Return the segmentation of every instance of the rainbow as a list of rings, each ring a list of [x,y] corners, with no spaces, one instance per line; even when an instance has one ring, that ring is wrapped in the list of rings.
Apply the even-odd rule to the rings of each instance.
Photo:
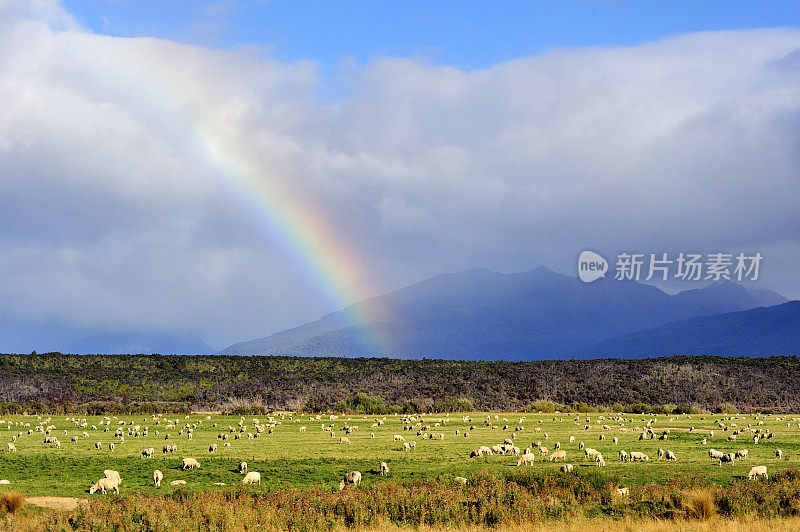
[[[354,303],[365,300],[373,294],[368,292],[370,284],[351,250],[356,249],[345,240],[340,232],[312,206],[300,200],[276,173],[267,174],[262,166],[244,151],[236,133],[219,133],[219,128],[201,126],[197,129],[205,151],[219,170],[223,182],[239,203],[249,211],[255,223],[270,242],[276,243],[301,270],[312,286],[334,309],[347,308],[352,323],[377,324],[386,318],[374,305],[354,305]],[[361,339],[364,350],[377,354],[386,344],[379,331],[379,327],[365,327]]]

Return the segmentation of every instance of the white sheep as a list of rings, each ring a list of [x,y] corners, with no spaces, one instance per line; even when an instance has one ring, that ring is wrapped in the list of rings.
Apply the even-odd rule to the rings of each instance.
[[[534,464],[535,460],[535,455],[532,453],[526,453],[521,456],[517,463],[517,466],[528,465],[526,466],[531,466]]]
[[[259,472],[251,471],[246,474],[242,480],[242,484],[260,484],[261,477]]]
[[[185,485],[187,484],[186,480],[175,480],[169,483],[171,484],[169,485],[174,486]]]
[[[154,486],[159,488],[163,479],[163,474],[160,470],[156,470],[153,472],[153,476]]]
[[[560,471],[564,473],[568,473],[573,471],[574,467],[572,464],[564,464],[560,467]]]
[[[782,451],[781,449],[777,449],[775,452],[775,456],[778,460],[782,459]]]
[[[665,459],[668,461],[677,461],[677,458],[675,454],[670,450],[666,450],[665,455]]]
[[[566,451],[564,450],[557,450],[559,451],[555,451],[549,456],[549,461],[553,461],[564,460],[566,459]]]
[[[248,470],[248,466],[247,462],[244,461],[240,461],[238,467],[238,472],[241,474],[246,474]]]
[[[629,453],[629,457],[630,461],[650,461],[649,456],[644,453],[636,451],[633,451]]]
[[[17,451],[17,449],[14,443],[10,442],[8,443],[7,444],[7,451],[12,453],[16,453]]]
[[[387,476],[389,472],[389,468],[387,463],[385,462],[381,462],[380,465],[380,475],[383,476]]]
[[[343,490],[347,485],[359,486],[361,482],[362,476],[361,472],[357,471],[352,471],[345,474],[342,480],[339,484],[339,490]]]
[[[117,478],[106,478],[104,477],[97,481],[94,485],[90,487],[89,492],[91,494],[93,494],[99,490],[101,493],[106,494],[107,490],[113,490],[115,494],[119,494],[119,484],[121,481]]]
[[[585,458],[595,459],[595,458],[599,453],[596,449],[590,448],[584,448],[584,454]]]
[[[199,463],[196,459],[192,458],[184,458],[183,460],[183,464],[182,468],[185,470],[186,469],[193,469],[201,467]]]
[[[755,466],[748,472],[748,479],[753,480],[759,477],[763,477],[768,480],[767,467],[765,466]]]

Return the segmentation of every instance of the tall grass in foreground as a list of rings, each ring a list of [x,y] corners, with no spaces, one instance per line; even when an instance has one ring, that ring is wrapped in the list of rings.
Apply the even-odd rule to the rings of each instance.
[[[661,522],[677,525],[688,523],[710,530],[704,523],[719,523],[721,519],[764,519],[800,517],[800,469],[776,473],[769,481],[739,481],[729,486],[712,490],[700,479],[676,479],[664,485],[650,484],[632,488],[629,496],[617,495],[617,478],[598,471],[564,475],[517,471],[508,475],[485,472],[474,475],[466,485],[434,479],[403,484],[389,482],[337,492],[286,490],[259,492],[242,489],[220,492],[198,492],[182,489],[161,495],[135,494],[92,498],[89,504],[72,512],[38,511],[26,508],[15,517],[13,528],[23,530],[240,530],[254,528],[262,530],[319,530],[411,527],[468,528],[493,527],[526,528],[543,525],[570,528],[571,524],[585,519],[622,525],[627,522],[644,520],[654,526]]]

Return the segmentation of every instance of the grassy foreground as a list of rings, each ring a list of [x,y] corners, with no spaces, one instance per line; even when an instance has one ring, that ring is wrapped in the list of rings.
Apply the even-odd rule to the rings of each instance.
[[[13,509],[7,501],[20,500],[7,493],[0,498],[0,524],[9,529],[24,530],[236,530],[249,529],[274,530],[394,529],[400,527],[443,527],[452,528],[505,527],[517,529],[546,525],[555,529],[579,529],[588,525],[619,529],[623,525],[635,530],[652,530],[719,525],[734,528],[740,523],[768,521],[774,526],[796,523],[800,512],[800,469],[777,474],[767,482],[738,481],[726,487],[708,488],[699,480],[676,479],[665,485],[648,484],[634,489],[628,496],[617,495],[614,479],[601,472],[582,472],[576,475],[540,475],[526,469],[507,477],[495,473],[485,472],[472,476],[467,484],[429,480],[402,485],[389,481],[366,488],[354,488],[339,492],[285,490],[257,493],[239,488],[224,492],[180,490],[160,495],[135,494],[93,499],[71,511],[46,510],[27,506]]]

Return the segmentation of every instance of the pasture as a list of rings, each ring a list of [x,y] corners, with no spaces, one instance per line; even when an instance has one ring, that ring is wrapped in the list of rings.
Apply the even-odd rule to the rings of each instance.
[[[447,481],[459,476],[468,478],[481,470],[556,472],[562,463],[548,461],[557,441],[578,475],[597,468],[579,449],[580,442],[603,453],[606,465],[601,469],[619,479],[619,486],[635,486],[649,483],[662,484],[676,477],[701,477],[711,484],[723,486],[746,477],[751,466],[766,465],[770,473],[800,466],[800,417],[791,415],[642,415],[609,413],[573,414],[535,414],[475,412],[405,416],[314,415],[290,413],[242,417],[213,414],[101,416],[4,416],[0,425],[0,478],[10,481],[0,491],[12,489],[30,496],[89,497],[88,489],[108,468],[121,472],[121,493],[161,493],[173,490],[172,481],[185,480],[189,489],[207,491],[241,486],[242,475],[236,470],[240,461],[261,474],[261,485],[247,486],[246,490],[267,491],[289,488],[334,491],[345,472],[362,471],[364,487],[388,480],[401,483],[432,478]],[[544,455],[534,446],[535,459],[532,466],[517,466],[518,456],[503,454],[470,458],[470,453],[479,447],[501,445],[508,438],[523,451],[537,441],[548,450]],[[747,448],[749,457],[720,467],[707,453],[712,448],[727,453]],[[619,450],[644,452],[651,460],[643,462],[621,462]],[[182,470],[183,457],[194,457],[202,466],[195,470]],[[673,451],[678,461],[658,460],[658,449]],[[161,488],[153,487],[153,471],[158,468],[165,474]],[[397,434],[407,442],[416,441],[416,448],[403,452],[403,442],[394,440]],[[388,477],[378,474],[381,461],[389,465]],[[650,427],[655,437],[640,440],[640,434]],[[44,441],[49,427],[49,436],[57,438],[61,447]],[[155,448],[154,458],[141,457],[145,448]],[[176,453],[163,453],[166,444],[177,445]],[[6,450],[13,438],[17,453]],[[756,431],[765,438],[754,443]],[[209,447],[215,443],[218,449],[211,454]],[[781,449],[783,458],[776,458],[776,450]],[[344,426],[357,427],[346,434]],[[339,443],[344,435],[351,443]],[[658,439],[668,430],[666,439]],[[90,497],[113,497],[97,494]]]

